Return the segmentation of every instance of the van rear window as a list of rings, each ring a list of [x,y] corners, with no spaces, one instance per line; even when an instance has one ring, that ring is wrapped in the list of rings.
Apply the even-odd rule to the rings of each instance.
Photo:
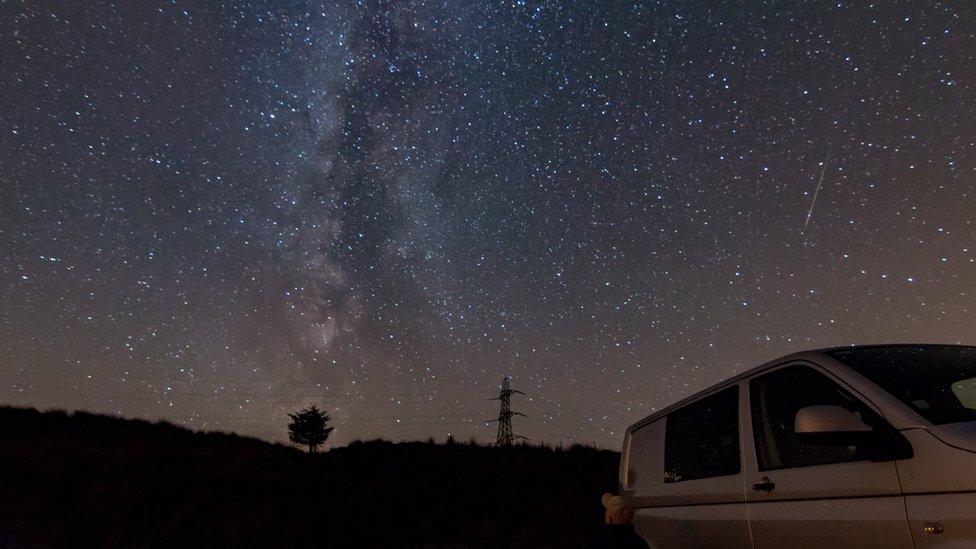
[[[735,386],[692,403],[667,415],[665,433],[665,482],[674,482],[736,474],[740,472],[738,390]]]

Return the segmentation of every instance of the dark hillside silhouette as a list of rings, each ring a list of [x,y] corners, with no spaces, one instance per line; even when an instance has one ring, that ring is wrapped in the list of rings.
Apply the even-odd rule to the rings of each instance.
[[[614,489],[618,453],[578,447],[562,450],[525,446],[497,448],[458,444],[360,442],[318,454],[229,434],[192,432],[166,423],[153,423],[80,413],[68,414],[0,407],[0,547],[45,546],[153,546],[480,547],[579,547],[587,531],[597,527],[602,519],[601,494]]]

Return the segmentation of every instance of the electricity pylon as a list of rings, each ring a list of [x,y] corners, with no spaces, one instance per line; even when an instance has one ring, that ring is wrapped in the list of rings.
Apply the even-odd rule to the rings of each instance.
[[[500,412],[497,420],[498,424],[498,428],[496,442],[496,446],[506,446],[511,445],[516,439],[527,440],[523,436],[514,435],[512,425],[512,416],[524,416],[524,414],[511,411],[511,405],[510,398],[512,394],[525,394],[520,391],[516,390],[510,388],[510,379],[506,376],[503,380],[499,397],[497,398],[500,402]]]

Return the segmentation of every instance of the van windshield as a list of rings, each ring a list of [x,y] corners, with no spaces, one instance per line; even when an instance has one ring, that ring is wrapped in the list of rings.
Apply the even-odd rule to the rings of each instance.
[[[905,403],[934,425],[976,420],[976,347],[919,345],[913,346],[869,347],[838,350],[829,352],[832,357],[847,365]]]

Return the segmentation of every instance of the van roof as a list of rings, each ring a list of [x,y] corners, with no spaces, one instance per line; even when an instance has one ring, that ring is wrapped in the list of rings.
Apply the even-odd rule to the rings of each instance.
[[[629,433],[685,405],[711,393],[716,392],[745,378],[787,362],[820,357],[839,351],[885,348],[912,347],[969,347],[964,345],[943,344],[909,343],[901,343],[897,344],[879,344],[838,346],[800,351],[779,357],[742,372],[669,405],[645,417],[628,427],[625,431]]]

